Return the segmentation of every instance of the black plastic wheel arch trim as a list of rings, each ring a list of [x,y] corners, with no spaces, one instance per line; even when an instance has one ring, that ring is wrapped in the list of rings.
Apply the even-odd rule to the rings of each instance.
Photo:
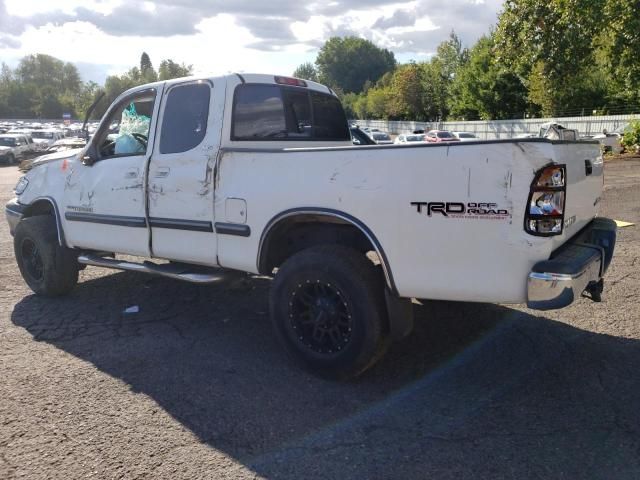
[[[388,259],[381,244],[371,230],[361,221],[355,217],[347,213],[335,209],[320,207],[299,207],[286,210],[274,216],[267,224],[262,233],[259,244],[257,260],[257,268],[259,272],[264,272],[264,267],[263,263],[266,258],[264,250],[266,240],[270,232],[280,221],[292,216],[309,214],[314,215],[322,215],[332,217],[339,218],[351,224],[360,230],[371,243],[380,259],[384,274],[386,283],[393,295],[398,295],[398,291],[396,287]]]
[[[56,221],[57,232],[58,240],[59,245],[63,247],[66,246],[66,242],[63,228],[62,227],[61,216],[60,211],[56,202],[52,197],[46,196],[42,196],[34,199],[27,207],[24,217],[29,217],[29,210],[35,203],[45,201],[51,204],[53,208]]]

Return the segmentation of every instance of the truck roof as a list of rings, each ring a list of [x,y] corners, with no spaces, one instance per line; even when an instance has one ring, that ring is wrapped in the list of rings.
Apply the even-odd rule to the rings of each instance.
[[[125,96],[134,91],[138,91],[145,88],[152,88],[164,84],[168,86],[189,81],[196,81],[200,80],[213,82],[214,84],[222,80],[225,82],[230,79],[238,80],[242,83],[255,83],[279,85],[287,85],[302,88],[330,94],[336,96],[335,92],[328,87],[319,83],[288,76],[269,74],[245,73],[233,73],[220,76],[213,76],[201,75],[184,77],[151,83],[134,87],[122,93],[118,98]]]

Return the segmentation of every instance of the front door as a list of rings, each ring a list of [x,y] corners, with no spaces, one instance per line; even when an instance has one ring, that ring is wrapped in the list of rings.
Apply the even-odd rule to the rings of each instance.
[[[154,143],[154,120],[157,115],[159,99],[162,92],[160,87],[141,90],[125,97],[111,107],[89,145],[87,155],[94,161],[90,164],[74,161],[63,167],[66,171],[66,184],[61,207],[66,241],[70,246],[103,251],[145,256],[150,255],[149,236],[145,212],[145,167]]]
[[[217,88],[209,81],[198,80],[176,84],[166,89],[159,118],[160,126],[149,168],[148,186],[149,222],[152,234],[152,256],[186,262],[213,266],[217,264],[217,248],[214,227],[214,190],[213,171],[220,144],[220,131],[224,100],[224,88]]]

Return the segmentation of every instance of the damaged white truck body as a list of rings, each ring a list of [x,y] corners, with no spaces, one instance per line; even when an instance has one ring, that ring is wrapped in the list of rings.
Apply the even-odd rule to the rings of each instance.
[[[39,295],[60,295],[71,291],[84,264],[148,272],[196,282],[216,282],[237,271],[275,276],[270,293],[270,311],[276,335],[290,354],[308,369],[325,376],[343,378],[358,375],[378,359],[390,341],[408,335],[413,324],[410,298],[525,304],[538,309],[563,308],[586,292],[599,301],[604,277],[615,246],[615,222],[597,217],[603,182],[603,164],[598,143],[539,139],[353,147],[346,118],[335,93],[321,85],[292,78],[238,74],[206,79],[181,79],[142,86],[125,92],[111,105],[95,135],[83,150],[38,164],[17,184],[16,197],[5,208],[14,239],[16,259],[26,283]],[[118,253],[152,259],[134,262],[117,259]]]

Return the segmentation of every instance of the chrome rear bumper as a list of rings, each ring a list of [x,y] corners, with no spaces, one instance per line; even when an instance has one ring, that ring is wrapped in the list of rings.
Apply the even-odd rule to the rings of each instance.
[[[606,218],[597,218],[577,235],[552,254],[551,259],[536,263],[528,277],[528,297],[527,306],[532,309],[545,310],[558,309],[567,306],[580,297],[583,292],[588,289],[600,289],[602,279],[609,265],[614,252],[616,237],[616,225],[614,221]]]

